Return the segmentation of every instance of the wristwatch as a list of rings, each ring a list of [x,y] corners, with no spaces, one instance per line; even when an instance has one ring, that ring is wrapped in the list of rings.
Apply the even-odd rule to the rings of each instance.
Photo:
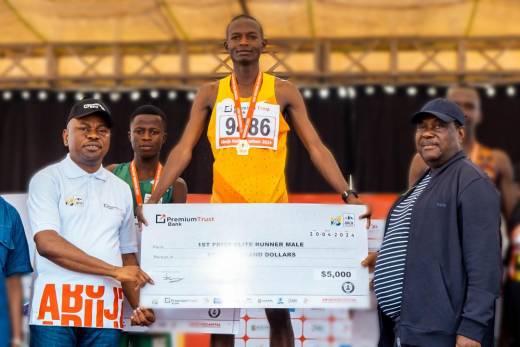
[[[344,191],[341,195],[342,200],[346,203],[348,203],[348,200],[351,195],[357,198],[359,197],[357,192],[351,189],[350,190]]]

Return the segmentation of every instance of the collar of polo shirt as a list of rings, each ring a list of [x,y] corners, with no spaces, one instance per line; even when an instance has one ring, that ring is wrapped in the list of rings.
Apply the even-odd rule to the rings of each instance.
[[[80,167],[70,158],[70,154],[67,154],[64,164],[64,174],[69,178],[79,178],[84,176],[91,175],[96,178],[105,181],[107,180],[107,173],[105,169],[101,166],[95,173],[91,174],[87,172]]]

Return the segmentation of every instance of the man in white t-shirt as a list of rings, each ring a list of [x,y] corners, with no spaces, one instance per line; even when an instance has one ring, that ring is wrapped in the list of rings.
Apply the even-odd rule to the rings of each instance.
[[[99,100],[86,99],[74,104],[67,120],[67,127],[63,132],[64,145],[70,150],[65,159],[43,169],[33,176],[29,185],[28,202],[29,219],[37,251],[35,262],[35,277],[30,316],[30,325],[31,346],[114,346],[118,344],[122,322],[121,318],[123,291],[134,309],[133,324],[150,325],[155,319],[153,311],[138,307],[138,289],[148,283],[153,283],[150,277],[139,268],[136,257],[137,243],[133,223],[132,195],[128,185],[102,167],[101,163],[109,148],[112,120],[108,107]]]

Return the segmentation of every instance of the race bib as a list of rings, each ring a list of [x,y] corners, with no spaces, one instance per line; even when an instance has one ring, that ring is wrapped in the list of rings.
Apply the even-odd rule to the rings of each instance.
[[[280,106],[263,102],[259,102],[256,106],[251,124],[247,136],[247,140],[250,147],[277,150],[279,128]],[[223,148],[236,147],[240,139],[238,124],[235,113],[233,100],[230,97],[219,102],[216,107],[216,148],[219,149]],[[245,115],[249,106],[249,102],[241,102],[242,114]]]

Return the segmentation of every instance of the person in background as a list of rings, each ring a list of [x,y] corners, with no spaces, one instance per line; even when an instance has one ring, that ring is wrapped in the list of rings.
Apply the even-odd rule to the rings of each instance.
[[[0,263],[1,267],[0,280],[0,346],[20,347],[24,345],[23,340],[22,321],[23,323],[23,292],[21,280],[21,276],[32,272],[27,241],[21,219],[16,209],[0,197]]]
[[[108,165],[107,169],[126,182],[131,187],[134,209],[139,205],[147,202],[155,187],[161,174],[163,167],[160,161],[160,154],[167,137],[167,118],[163,111],[157,107],[152,105],[142,105],[133,112],[130,117],[130,129],[128,134],[134,155],[132,161],[125,163]],[[185,182],[182,178],[178,178],[172,186],[168,187],[159,202],[164,203],[185,203],[187,196],[187,186]]]
[[[160,161],[160,152],[167,138],[166,127],[166,116],[162,110],[152,105],[141,105],[130,115],[130,124],[129,139],[134,153],[132,161],[125,163],[108,165],[107,169],[127,183],[131,189],[134,209],[139,205],[147,201],[154,190],[162,170],[162,165]],[[140,333],[123,333],[119,346],[154,346],[154,340],[165,339],[167,347],[172,345],[170,334],[157,336]],[[159,203],[186,203],[187,187],[182,177],[177,179],[173,186],[168,188],[161,198]],[[138,229],[138,245],[141,235]],[[133,314],[138,313],[134,310]]]

